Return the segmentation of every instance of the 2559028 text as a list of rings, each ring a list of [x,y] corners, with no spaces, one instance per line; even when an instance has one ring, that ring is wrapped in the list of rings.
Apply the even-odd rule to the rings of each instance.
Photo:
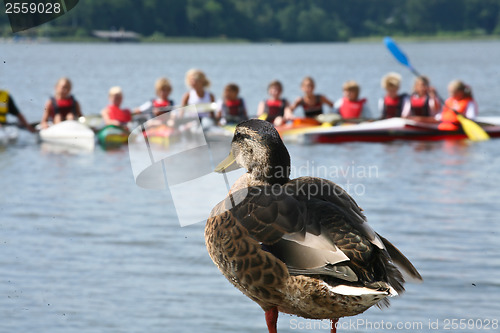
[[[57,2],[53,3],[45,3],[39,2],[41,3],[31,2],[5,2],[5,14],[36,14],[34,13],[42,14],[59,14],[63,10],[60,3]]]

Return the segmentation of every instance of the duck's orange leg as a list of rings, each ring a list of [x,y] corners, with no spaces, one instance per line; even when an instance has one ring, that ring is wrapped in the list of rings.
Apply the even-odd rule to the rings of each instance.
[[[331,333],[335,333],[337,332],[336,327],[336,325],[338,321],[338,319],[334,319],[334,321],[332,318],[331,323]]]
[[[265,312],[265,316],[268,329],[269,333],[277,333],[277,325],[278,315],[278,311],[277,307],[275,307]]]

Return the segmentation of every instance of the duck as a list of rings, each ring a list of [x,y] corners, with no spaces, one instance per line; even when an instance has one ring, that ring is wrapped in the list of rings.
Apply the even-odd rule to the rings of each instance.
[[[389,306],[389,298],[401,294],[406,280],[422,281],[422,277],[412,264],[394,245],[371,228],[362,210],[348,193],[332,181],[315,177],[302,177],[290,180],[291,160],[287,149],[273,125],[263,120],[251,119],[236,125],[229,156],[216,167],[215,172],[228,172],[242,167],[248,170],[231,187],[227,196],[212,209],[205,227],[205,242],[210,257],[225,277],[238,289],[263,309],[269,333],[277,333],[277,323],[279,312],[310,319],[331,320],[331,333],[336,332],[339,318],[358,315],[375,305],[382,307]]]

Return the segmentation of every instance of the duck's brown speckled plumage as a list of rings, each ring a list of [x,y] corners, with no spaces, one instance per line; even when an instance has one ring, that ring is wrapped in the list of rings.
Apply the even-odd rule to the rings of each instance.
[[[420,276],[411,264],[393,245],[373,231],[367,224],[361,210],[350,196],[334,183],[320,178],[306,177],[289,180],[288,173],[275,177],[277,168],[289,168],[289,155],[274,129],[258,120],[251,120],[238,125],[231,149],[238,163],[250,171],[235,183],[228,197],[214,208],[207,222],[205,233],[207,249],[213,261],[230,282],[266,311],[275,308],[282,312],[315,319],[332,319],[359,314],[381,301],[386,302],[386,297],[403,291],[403,277],[395,264],[411,276],[420,280]],[[338,286],[346,286],[350,290],[338,292]]]

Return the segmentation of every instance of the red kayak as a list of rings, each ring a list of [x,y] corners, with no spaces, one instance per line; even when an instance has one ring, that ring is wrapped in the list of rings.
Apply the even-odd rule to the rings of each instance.
[[[467,139],[466,134],[462,130],[454,131],[444,131],[437,128],[438,122],[432,121],[425,121],[413,119],[392,118],[387,119],[357,124],[347,124],[327,127],[317,126],[279,131],[285,141],[290,142],[310,144],[315,143],[369,142],[386,142],[398,140],[429,141],[446,140],[458,140]],[[478,119],[483,129],[489,134],[491,138],[500,137],[500,117],[488,117]]]

